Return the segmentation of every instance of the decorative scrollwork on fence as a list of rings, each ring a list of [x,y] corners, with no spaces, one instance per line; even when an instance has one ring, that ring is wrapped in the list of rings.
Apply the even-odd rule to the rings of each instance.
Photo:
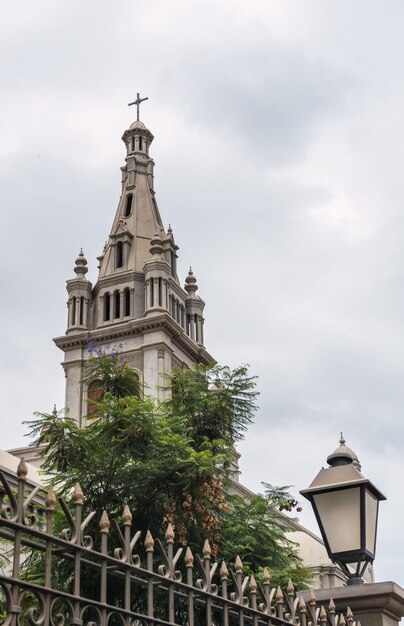
[[[318,606],[314,594],[305,602],[302,596],[297,597],[291,581],[285,593],[279,588],[271,588],[269,572],[265,569],[260,580],[243,574],[243,564],[238,556],[232,569],[225,563],[212,562],[211,547],[206,540],[201,554],[194,555],[190,549],[175,548],[175,531],[169,523],[165,535],[165,544],[147,532],[142,543],[140,530],[134,530],[131,510],[125,505],[120,523],[103,512],[98,524],[99,543],[95,547],[90,526],[96,512],[90,512],[83,518],[84,495],[78,483],[74,489],[70,503],[58,499],[67,525],[58,536],[52,529],[57,498],[51,489],[46,495],[39,487],[31,491],[26,483],[27,465],[22,461],[17,470],[18,484],[17,489],[12,488],[5,475],[0,472],[0,539],[10,547],[12,557],[9,566],[0,575],[0,612],[5,626],[157,626],[181,624],[192,626],[235,626],[242,624],[257,626],[356,626],[350,609],[343,615],[337,615],[332,600],[328,607]],[[42,574],[33,581],[29,576],[29,558],[41,563]]]

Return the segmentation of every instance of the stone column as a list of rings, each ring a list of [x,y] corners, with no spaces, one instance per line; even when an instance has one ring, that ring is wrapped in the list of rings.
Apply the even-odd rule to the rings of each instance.
[[[135,290],[132,286],[132,288],[130,288],[130,302],[129,313],[131,317],[134,317],[134,296]]]
[[[159,307],[159,283],[157,278],[153,278],[152,281],[153,281],[154,299],[154,304],[153,306],[154,308]]]
[[[124,315],[124,289],[121,289],[120,292],[120,319],[123,319]]]
[[[76,326],[80,326],[81,314],[81,297],[79,296],[77,297],[76,298]]]
[[[101,295],[99,299],[98,319],[98,326],[99,326],[103,323],[104,319],[104,295]]]

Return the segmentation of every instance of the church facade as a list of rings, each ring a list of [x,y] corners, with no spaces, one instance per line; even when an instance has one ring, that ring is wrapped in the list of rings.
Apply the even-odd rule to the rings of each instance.
[[[94,287],[87,277],[87,262],[81,250],[74,268],[75,277],[67,281],[68,303],[67,329],[65,335],[55,338],[55,343],[64,353],[63,367],[66,379],[65,407],[69,409],[69,414],[84,423],[92,394],[91,383],[88,390],[81,381],[90,343],[118,346],[127,363],[150,394],[159,399],[164,400],[164,374],[175,368],[187,367],[196,362],[207,364],[215,362],[204,346],[204,301],[197,295],[198,285],[191,268],[182,286],[177,273],[177,248],[171,227],[165,230],[157,205],[154,188],[154,162],[149,153],[153,135],[140,120],[136,120],[122,136],[126,151],[125,163],[121,169],[121,194],[109,237],[98,260],[99,275]]]
[[[126,151],[125,163],[121,169],[121,194],[113,221],[110,235],[98,260],[99,276],[94,286],[86,277],[89,267],[82,251],[78,256],[74,268],[75,276],[67,280],[67,326],[65,334],[54,339],[55,344],[64,352],[63,366],[66,379],[65,406],[72,418],[77,418],[80,425],[84,425],[91,406],[92,391],[97,391],[97,380],[94,389],[82,383],[83,370],[89,357],[89,345],[116,346],[149,394],[160,400],[165,399],[164,374],[175,368],[189,367],[196,362],[208,365],[215,361],[204,347],[204,301],[197,295],[198,285],[191,268],[181,285],[177,271],[177,247],[171,228],[165,230],[157,205],[154,188],[154,163],[148,152],[154,135],[137,119],[122,136]],[[295,522],[293,531],[288,536],[298,544],[300,556],[313,573],[313,587],[331,587],[344,585],[345,578],[340,570],[329,560],[323,543],[317,536]],[[0,458],[0,468],[11,476],[15,474],[15,458],[25,457],[35,485],[40,479],[37,470],[41,462],[37,448],[25,447],[11,450]],[[238,469],[239,454],[234,450],[233,464],[234,476],[232,491],[247,499],[254,497],[253,493],[239,482]],[[365,577],[369,582],[373,580],[373,573],[370,567]]]

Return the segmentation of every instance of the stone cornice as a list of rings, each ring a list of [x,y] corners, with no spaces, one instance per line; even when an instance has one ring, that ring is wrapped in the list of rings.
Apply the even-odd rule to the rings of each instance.
[[[169,281],[169,288],[185,302],[187,295],[186,291],[182,288],[180,284],[177,282],[173,276],[170,276]]]
[[[207,364],[214,363],[215,361],[212,356],[208,353],[204,347],[197,344],[187,336],[179,324],[172,319],[168,313],[163,313],[157,316],[107,325],[90,332],[86,331],[71,335],[66,335],[54,338],[53,341],[61,350],[67,350],[86,346],[89,340],[115,342],[123,338],[141,335],[159,330],[165,331],[175,345],[181,348],[196,362]]]
[[[103,288],[107,288],[113,286],[117,286],[124,282],[126,287],[126,283],[131,281],[138,282],[144,282],[145,277],[143,272],[135,272],[132,270],[127,270],[123,269],[121,273],[119,270],[116,274],[109,275],[105,277],[99,278],[96,283],[92,293],[94,299],[102,287]]]

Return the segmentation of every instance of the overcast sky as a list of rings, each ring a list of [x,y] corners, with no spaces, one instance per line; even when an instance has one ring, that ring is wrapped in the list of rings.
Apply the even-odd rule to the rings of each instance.
[[[182,280],[191,264],[206,304],[206,347],[220,363],[234,365],[247,362],[259,377],[260,413],[240,449],[244,484],[258,490],[262,481],[305,489],[337,444],[341,429],[362,462],[363,471],[389,498],[381,507],[376,574],[378,580],[394,580],[404,586],[403,492],[404,380],[404,140],[404,4],[398,0],[191,0],[86,0],[19,0],[2,6],[0,32],[1,67],[0,168],[2,243],[0,250],[1,328],[1,448],[12,448],[25,444],[23,420],[64,403],[64,378],[60,352],[51,341],[66,330],[66,279],[73,277],[74,260],[82,246],[89,262],[89,280],[96,280],[96,259],[109,233],[120,192],[120,167],[125,160],[121,135],[136,115],[127,105],[139,92],[150,99],[142,105],[141,118],[156,136],[150,152],[156,161],[155,178],[158,204],[166,227],[171,223],[180,251],[179,265]],[[316,530],[308,505],[304,505],[301,521]]]

